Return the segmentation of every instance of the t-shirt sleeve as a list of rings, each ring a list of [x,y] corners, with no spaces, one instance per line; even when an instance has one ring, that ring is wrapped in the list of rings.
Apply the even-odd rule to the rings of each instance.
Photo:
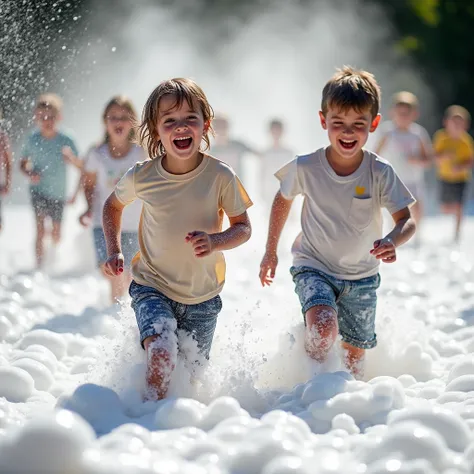
[[[88,173],[97,173],[98,171],[99,165],[97,156],[97,152],[95,148],[91,148],[83,159],[84,163],[84,171]]]
[[[253,204],[244,187],[237,175],[234,175],[229,183],[224,188],[220,197],[221,208],[222,208],[228,217],[234,217],[243,214]]]
[[[280,192],[284,198],[289,199],[293,199],[298,195],[303,193],[303,190],[299,180],[297,159],[294,159],[285,165],[279,170],[275,174],[276,178],[280,181]]]
[[[474,156],[474,141],[470,135],[467,135],[466,142],[468,149],[469,155],[471,158],[471,160]]]
[[[441,131],[437,131],[439,132],[436,132],[433,138],[433,148],[436,154],[437,153],[442,153],[444,150],[443,141],[444,143],[443,134]]]
[[[391,215],[401,210],[414,204],[416,201],[408,189],[400,179],[391,165],[387,165],[382,172],[380,178],[380,198],[381,206],[387,209]]]
[[[68,145],[72,150],[75,156],[78,156],[79,154],[78,148],[75,141],[71,138],[67,139]]]
[[[135,180],[136,164],[126,172],[117,184],[115,188],[115,194],[117,198],[122,204],[126,205],[132,203],[137,197],[135,189]]]
[[[419,131],[419,137],[424,148],[427,154],[430,155],[433,153],[433,145],[431,141],[430,137],[426,129],[425,128],[420,126]]]

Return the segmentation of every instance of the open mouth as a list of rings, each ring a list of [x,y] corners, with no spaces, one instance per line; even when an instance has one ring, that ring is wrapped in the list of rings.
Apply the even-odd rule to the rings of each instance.
[[[115,132],[117,135],[121,135],[123,132],[123,128],[119,127],[120,128],[115,128]]]
[[[185,150],[190,148],[192,143],[192,138],[187,136],[183,137],[179,137],[174,139],[173,142],[177,148],[181,150]]]
[[[354,149],[357,143],[357,140],[346,140],[340,139],[339,142],[342,148],[347,150],[351,150]]]

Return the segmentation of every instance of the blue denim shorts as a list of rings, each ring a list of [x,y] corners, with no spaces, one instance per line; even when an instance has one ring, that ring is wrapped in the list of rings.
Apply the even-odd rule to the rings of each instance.
[[[375,331],[375,321],[377,297],[376,291],[380,285],[380,274],[357,280],[341,280],[310,267],[300,266],[289,268],[295,284],[295,291],[300,299],[303,315],[312,307],[321,305],[330,306],[337,312],[339,331],[343,341],[355,347],[366,349],[375,347],[377,343]]]
[[[177,331],[182,330],[191,335],[195,339],[200,353],[208,359],[216,326],[218,315],[222,308],[222,302],[219,295],[201,303],[188,305],[176,302],[166,296],[154,288],[141,285],[132,280],[129,291],[132,301],[131,305],[135,313],[140,333],[140,340],[143,348],[143,341],[150,336],[160,335],[156,328],[170,326],[162,323],[173,318],[177,324]]]
[[[138,232],[121,232],[121,246],[125,261],[125,265],[129,266],[132,259],[139,249],[138,236]],[[93,228],[94,247],[95,245],[97,263],[99,266],[106,262],[107,258],[107,250],[105,236],[102,228]]]

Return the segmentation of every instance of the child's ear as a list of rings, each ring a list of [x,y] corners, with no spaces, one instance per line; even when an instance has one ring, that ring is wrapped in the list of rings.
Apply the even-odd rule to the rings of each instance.
[[[370,131],[371,133],[375,131],[379,125],[382,117],[381,114],[377,114],[377,115],[373,120],[371,124]]]
[[[325,117],[322,111],[319,111],[319,115],[322,128],[325,130],[327,130],[327,122]]]

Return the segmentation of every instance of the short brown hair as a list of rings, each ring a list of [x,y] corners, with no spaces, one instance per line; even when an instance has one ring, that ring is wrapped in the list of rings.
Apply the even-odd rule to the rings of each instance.
[[[154,158],[164,154],[165,150],[159,137],[156,129],[158,120],[159,106],[160,100],[166,95],[174,96],[176,101],[173,108],[180,107],[185,99],[191,108],[197,104],[200,108],[205,122],[209,122],[209,128],[202,137],[206,144],[205,151],[210,147],[210,141],[209,134],[213,134],[213,130],[210,123],[214,117],[214,112],[204,92],[193,80],[186,78],[174,78],[162,82],[152,91],[143,109],[142,120],[139,126],[139,141],[141,145],[146,147],[150,158]]]
[[[129,141],[135,141],[137,136],[136,130],[138,119],[136,111],[130,99],[123,95],[119,95],[113,97],[106,105],[102,116],[105,123],[107,118],[110,108],[115,105],[120,107],[124,109],[128,112],[131,121],[133,125],[129,135]],[[109,143],[109,137],[107,132],[105,132],[104,139],[103,143]]]
[[[372,74],[368,72],[355,69],[349,66],[345,66],[338,70],[334,76],[328,81],[324,87],[322,95],[321,109],[324,115],[326,115],[329,107],[345,111],[349,109],[354,109],[360,112],[369,108],[373,118],[379,113],[381,94],[380,88]]]
[[[409,107],[413,109],[417,109],[419,104],[417,97],[413,93],[406,91],[400,91],[392,96],[392,105],[394,106],[401,105]]]
[[[35,109],[49,109],[55,111],[56,113],[60,113],[62,111],[63,103],[62,99],[56,94],[52,93],[44,93],[38,97],[36,102]]]
[[[465,120],[469,125],[471,120],[471,116],[468,110],[465,108],[461,106],[457,105],[452,105],[446,109],[445,114],[445,118],[460,117],[464,120]]]

